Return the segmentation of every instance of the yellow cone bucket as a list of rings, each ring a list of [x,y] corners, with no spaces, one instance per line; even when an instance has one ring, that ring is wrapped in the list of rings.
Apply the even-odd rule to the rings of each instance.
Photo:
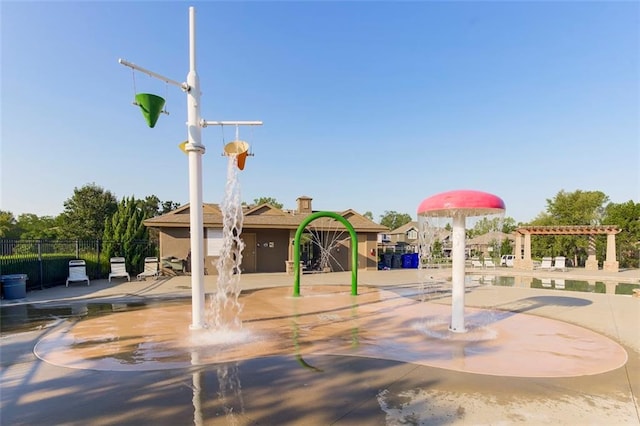
[[[153,128],[157,121],[165,103],[165,99],[159,96],[151,94],[145,93],[140,93],[135,96],[136,102],[140,107],[149,127]]]
[[[225,145],[224,151],[226,156],[237,155],[237,164],[239,169],[243,170],[245,166],[246,156],[247,158],[249,148],[249,144],[244,141],[236,140],[238,141],[233,141]]]

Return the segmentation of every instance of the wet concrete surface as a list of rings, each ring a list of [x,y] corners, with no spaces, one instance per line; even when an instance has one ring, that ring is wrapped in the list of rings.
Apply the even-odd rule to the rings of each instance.
[[[79,358],[93,367],[48,362],[46,355],[36,356],[40,342],[61,342],[56,334],[95,320],[92,336],[107,336],[108,319],[166,307],[177,309],[190,300],[169,290],[162,299],[143,299],[139,294],[112,292],[109,300],[56,299],[53,303],[27,303],[44,314],[24,328],[19,323],[24,314],[5,315],[6,304],[2,306],[0,423],[14,425],[85,424],[121,424],[304,425],[497,424],[640,425],[637,394],[640,388],[638,321],[640,300],[628,296],[567,294],[560,297],[544,290],[483,288],[470,289],[467,295],[470,324],[475,310],[495,312],[494,324],[503,323],[505,318],[524,317],[528,325],[541,324],[541,334],[558,335],[550,324],[572,325],[586,331],[591,344],[601,341],[623,350],[628,358],[620,365],[594,372],[574,373],[567,377],[510,376],[506,370],[519,365],[530,370],[546,363],[542,352],[562,352],[567,345],[516,354],[497,364],[497,374],[480,374],[403,359],[395,342],[387,343],[395,327],[406,324],[407,318],[426,314],[412,310],[419,302],[445,311],[449,303],[446,292],[432,293],[420,301],[412,278],[395,276],[385,288],[392,295],[382,304],[360,301],[357,316],[379,322],[353,324],[352,309],[337,310],[314,302],[312,315],[303,310],[293,322],[289,314],[278,313],[261,291],[247,292],[264,311],[246,308],[248,324],[258,324],[268,312],[285,338],[262,353],[244,353],[212,363],[198,356],[174,368],[124,371],[98,368],[105,356],[94,353]],[[381,356],[365,356],[353,352],[352,341],[358,340],[358,350],[379,352]],[[596,349],[590,356],[609,362],[611,357]],[[312,300],[310,283],[303,282],[303,295]],[[433,349],[426,344],[415,351],[428,355]],[[175,333],[189,336],[189,330],[179,326]],[[11,316],[13,324],[5,330],[5,321]],[[297,342],[292,340],[297,326]],[[266,282],[264,288],[277,287]],[[573,354],[574,359],[589,358]],[[506,373],[499,374],[501,363]],[[29,310],[25,318],[34,318]],[[176,282],[171,289],[184,285]],[[246,288],[260,288],[257,283]],[[124,323],[137,324],[129,318]],[[585,343],[584,335],[577,342]]]

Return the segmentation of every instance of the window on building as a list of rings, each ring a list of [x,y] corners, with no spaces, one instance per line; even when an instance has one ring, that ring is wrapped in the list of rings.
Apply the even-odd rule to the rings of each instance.
[[[219,256],[223,245],[223,237],[221,229],[206,228],[206,238],[207,256]]]

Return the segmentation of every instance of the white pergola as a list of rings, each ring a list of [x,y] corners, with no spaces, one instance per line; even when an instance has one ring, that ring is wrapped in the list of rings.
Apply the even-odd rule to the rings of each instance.
[[[581,225],[577,226],[527,226],[516,229],[515,234],[515,252],[514,268],[520,269],[531,270],[534,268],[531,256],[531,237],[534,235],[564,235],[589,236],[588,258],[585,265],[585,270],[598,270],[598,262],[596,257],[595,244],[595,236],[607,234],[607,243],[606,256],[603,266],[603,270],[617,272],[619,269],[619,263],[617,259],[615,240],[615,235],[622,231],[617,226],[611,225]],[[523,245],[524,238],[524,255],[520,256],[520,249]]]

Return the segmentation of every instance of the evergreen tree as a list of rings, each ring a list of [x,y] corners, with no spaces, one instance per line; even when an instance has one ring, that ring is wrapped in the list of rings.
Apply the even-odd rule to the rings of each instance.
[[[146,254],[146,245],[141,242],[149,240],[149,234],[147,229],[142,222],[148,218],[149,210],[144,208],[144,201],[135,199],[133,196],[128,198],[123,198],[118,205],[114,214],[105,223],[103,238],[104,243],[103,248],[106,257],[123,256],[126,260],[127,267],[138,270]]]

